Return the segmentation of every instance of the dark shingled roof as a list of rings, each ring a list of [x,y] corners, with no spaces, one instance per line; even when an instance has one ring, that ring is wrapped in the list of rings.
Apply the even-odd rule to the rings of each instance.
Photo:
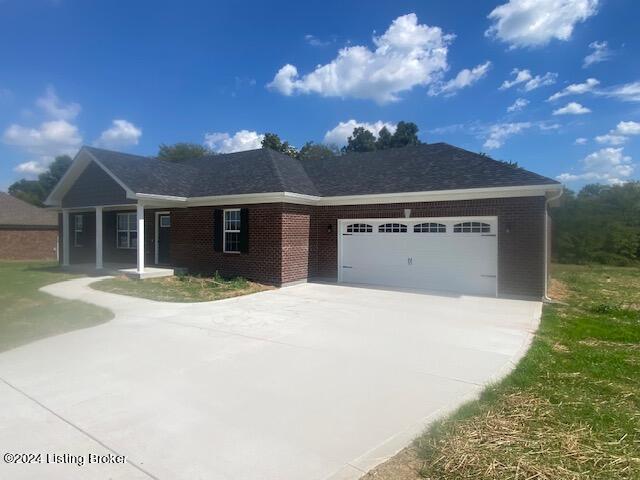
[[[112,173],[135,193],[144,193],[184,197],[188,196],[194,179],[198,177],[199,173],[197,169],[181,164],[158,160],[154,158],[127,154],[93,147],[82,147],[89,152]]]
[[[436,143],[364,153],[353,153],[319,160],[301,161],[268,149],[262,149],[216,155],[175,163],[88,147],[84,147],[135,193],[141,193],[190,197],[277,192],[288,192],[319,196],[334,196],[375,194],[554,184],[559,182],[526,170],[509,166],[485,156],[443,143]]]
[[[322,196],[333,196],[413,192],[515,186],[554,184],[559,182],[526,170],[513,167],[485,156],[443,143],[436,143],[364,153],[354,153],[312,162],[305,162],[305,169]]]
[[[57,226],[58,222],[58,218],[56,213],[39,208],[12,196],[4,192],[0,192],[0,225],[5,226]]]

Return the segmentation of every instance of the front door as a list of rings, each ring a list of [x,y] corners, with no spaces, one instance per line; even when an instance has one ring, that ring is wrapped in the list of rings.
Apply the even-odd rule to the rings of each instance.
[[[171,219],[170,214],[158,214],[158,237],[157,241],[158,251],[158,264],[170,264],[170,239]]]

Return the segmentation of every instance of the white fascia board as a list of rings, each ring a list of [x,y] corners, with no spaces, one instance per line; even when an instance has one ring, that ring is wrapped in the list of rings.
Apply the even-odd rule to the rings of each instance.
[[[402,203],[430,202],[456,200],[465,200],[535,196],[545,196],[549,190],[561,190],[561,185],[547,185],[523,186],[448,190],[419,192],[407,192],[386,194],[325,197],[320,198],[318,205],[342,205],[365,204]]]
[[[317,203],[320,197],[288,192],[270,192],[266,193],[212,196],[194,197],[187,198],[187,206],[210,206],[221,205],[244,204],[273,203],[291,203],[312,205]]]
[[[135,193],[135,198],[142,200],[148,199],[151,200],[158,200],[168,202],[185,202],[189,199],[186,197],[172,196],[155,194]]]
[[[542,185],[467,189],[417,192],[408,192],[384,194],[323,197],[287,192],[275,192],[255,194],[191,197],[186,200],[187,206],[194,206],[269,203],[289,203],[327,206],[340,205],[399,203],[431,202],[453,200],[464,200],[534,196],[544,196],[551,191],[562,191],[562,186],[558,184]]]

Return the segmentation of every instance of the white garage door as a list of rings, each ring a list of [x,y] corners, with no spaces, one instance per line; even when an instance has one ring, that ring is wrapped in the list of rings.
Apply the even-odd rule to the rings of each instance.
[[[497,295],[497,217],[462,217],[457,218],[402,219],[364,219],[339,221],[339,281],[345,282],[483,295]]]

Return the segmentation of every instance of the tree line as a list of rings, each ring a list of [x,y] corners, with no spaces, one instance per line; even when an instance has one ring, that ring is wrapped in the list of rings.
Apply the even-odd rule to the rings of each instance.
[[[555,260],[564,263],[572,263],[585,264],[594,263],[626,266],[640,264],[640,182],[636,181],[614,186],[596,184],[586,185],[577,193],[566,189],[560,200],[560,205],[550,211],[553,222],[554,242],[552,251]]]
[[[422,143],[418,137],[418,126],[412,122],[399,121],[393,134],[386,127],[382,127],[376,136],[370,131],[362,127],[356,127],[348,138],[345,146],[341,148],[335,145],[329,145],[308,141],[299,149],[287,141],[283,141],[277,133],[265,133],[261,144],[263,148],[267,148],[301,160],[314,160],[354,152],[368,152],[393,148],[398,148]],[[159,159],[179,162],[191,158],[198,158],[209,155],[214,155],[215,153],[203,145],[192,143],[181,142],[173,145],[161,145],[158,154]]]

